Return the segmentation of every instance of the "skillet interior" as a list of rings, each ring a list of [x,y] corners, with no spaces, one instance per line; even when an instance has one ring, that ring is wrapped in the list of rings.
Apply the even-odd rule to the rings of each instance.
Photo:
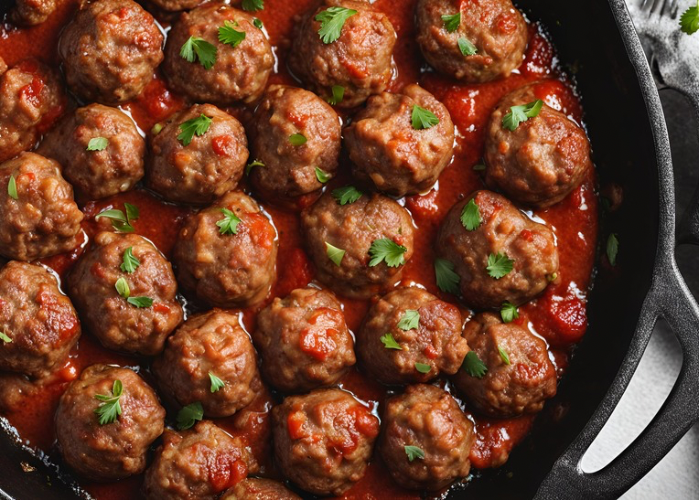
[[[619,265],[614,269],[601,267],[589,305],[589,330],[578,350],[555,399],[547,407],[529,438],[516,448],[507,464],[498,470],[484,472],[463,491],[453,491],[449,498],[490,499],[531,498],[557,458],[581,430],[603,398],[622,361],[630,342],[652,274],[658,230],[658,198],[657,171],[651,126],[635,73],[627,55],[610,8],[605,0],[561,2],[552,0],[524,0],[516,2],[532,20],[541,20],[551,34],[562,61],[575,76],[581,93],[601,186],[614,181],[624,187],[624,203],[619,211],[606,217],[599,240],[604,243],[610,231],[617,233],[620,241]],[[20,449],[4,431],[0,436],[0,464],[7,480],[0,495],[9,498],[39,498],[54,499],[75,498],[75,494],[37,459]],[[36,471],[29,473],[22,472],[21,461],[36,467]]]

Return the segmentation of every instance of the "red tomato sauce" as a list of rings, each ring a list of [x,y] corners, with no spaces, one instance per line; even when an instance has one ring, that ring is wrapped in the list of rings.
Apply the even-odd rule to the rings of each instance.
[[[441,175],[437,186],[427,194],[407,197],[404,204],[412,213],[416,227],[414,256],[406,265],[401,285],[419,284],[439,297],[458,305],[456,298],[438,290],[432,265],[436,253],[433,247],[439,225],[451,206],[474,190],[485,187],[478,172],[473,169],[483,155],[485,128],[491,111],[502,96],[527,83],[544,80],[537,88],[538,97],[581,124],[583,111],[572,84],[556,65],[555,50],[540,26],[530,25],[530,40],[525,59],[519,70],[507,79],[486,84],[464,85],[428,70],[415,39],[413,15],[415,0],[377,0],[373,5],[387,14],[399,36],[394,55],[398,70],[389,90],[398,91],[408,83],[419,83],[447,106],[458,131],[454,159]],[[520,308],[519,322],[547,340],[560,378],[568,365],[572,346],[581,339],[587,327],[586,304],[594,264],[598,217],[595,175],[592,171],[582,185],[558,205],[529,214],[546,222],[556,233],[560,262],[558,277],[539,298]],[[148,361],[106,350],[85,330],[66,367],[57,374],[55,382],[4,414],[27,444],[54,455],[53,416],[61,394],[82,369],[94,363],[112,363],[128,366],[142,365],[141,373],[149,380]],[[295,207],[276,207],[261,203],[277,229],[279,244],[276,282],[268,299],[261,305],[241,311],[247,330],[255,329],[255,314],[275,296],[282,296],[314,280],[314,269],[303,247],[297,210],[315,201],[315,195],[301,198]],[[106,208],[121,208],[126,201],[140,207],[140,218],[133,224],[137,233],[151,239],[168,258],[184,219],[192,210],[163,203],[144,190],[139,189],[81,207],[87,217],[83,225],[86,242],[100,230],[111,230],[107,220],[94,221],[94,216]],[[57,65],[55,49],[60,30],[76,10],[77,0],[64,0],[60,8],[41,26],[21,30],[6,24],[0,29],[0,54],[10,67],[29,56]],[[477,439],[470,455],[474,469],[502,466],[512,449],[527,435],[536,418],[532,415],[499,421],[469,414],[476,424]],[[247,440],[260,464],[263,476],[280,478],[271,458],[271,424],[269,411],[274,403],[273,395],[265,390],[252,404],[232,417],[215,420],[224,429]],[[314,0],[266,0],[265,9],[256,14],[264,23],[279,60],[278,69],[269,82],[297,85],[284,65],[296,16],[309,9]],[[157,73],[139,98],[121,107],[129,112],[145,132],[187,104],[183,99],[168,89],[161,75]],[[399,488],[376,456],[363,479],[342,497],[348,499],[419,499],[420,495]],[[342,381],[341,385],[368,403],[380,415],[388,391],[355,368]],[[135,498],[142,480],[141,476],[106,485],[81,482],[85,489],[99,499]],[[369,306],[369,301],[341,299],[349,328],[357,331]],[[62,276],[70,269],[86,245],[74,251],[42,261]],[[349,182],[349,165],[342,165],[340,175],[326,188],[333,189]],[[227,110],[246,123],[253,110],[242,106]],[[235,483],[245,472],[233,466],[225,474]],[[322,351],[319,338],[309,339],[310,348]],[[472,313],[462,306],[462,312],[466,318]],[[225,154],[225,143],[219,147]]]

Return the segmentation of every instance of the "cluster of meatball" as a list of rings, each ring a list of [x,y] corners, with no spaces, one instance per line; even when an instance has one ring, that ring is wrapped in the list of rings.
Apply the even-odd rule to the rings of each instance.
[[[234,416],[270,387],[287,396],[272,409],[274,452],[280,471],[299,489],[317,495],[341,495],[362,478],[375,448],[396,482],[409,489],[437,491],[468,475],[475,427],[451,394],[431,382],[447,376],[472,411],[497,419],[538,412],[556,392],[556,373],[544,341],[516,322],[505,323],[494,313],[506,303],[517,306],[536,298],[557,275],[558,259],[554,230],[528,217],[518,206],[544,208],[559,202],[579,185],[592,165],[585,132],[565,115],[541,101],[538,113],[509,128],[503,124],[507,114],[539,101],[536,83],[513,91],[495,107],[486,131],[485,182],[489,188],[466,195],[444,217],[435,244],[437,255],[454,276],[451,292],[479,312],[465,324],[461,309],[420,288],[397,286],[413,254],[416,229],[409,211],[397,198],[429,191],[453,158],[456,131],[447,107],[417,84],[390,93],[396,32],[387,17],[362,0],[325,0],[296,24],[288,66],[305,88],[266,84],[276,62],[269,40],[252,15],[226,4],[193,0],[151,0],[158,9],[181,13],[166,41],[153,16],[131,0],[97,0],[85,5],[63,31],[57,47],[68,88],[86,105],[66,113],[67,98],[58,73],[33,60],[8,68],[0,58],[0,255],[10,261],[0,269],[0,369],[40,380],[63,368],[84,327],[108,349],[152,358],[152,378],[128,368],[101,364],[85,368],[62,396],[56,414],[56,435],[65,463],[90,480],[110,481],[145,472],[144,494],[148,498],[299,498],[279,482],[251,477],[261,470],[246,440],[228,433],[211,419]],[[417,39],[425,59],[435,70],[469,84],[505,78],[522,63],[528,36],[526,21],[510,0],[485,0],[477,3],[419,0],[416,7]],[[140,180],[165,201],[193,206],[177,238],[170,262],[151,241],[139,235],[102,230],[89,243],[65,281],[67,296],[49,269],[29,262],[73,250],[85,243],[79,204],[131,190]],[[316,193],[315,202],[300,212],[300,227],[319,282],[266,302],[276,277],[278,237],[271,219],[255,199],[238,188],[247,166],[255,194],[273,204]],[[194,103],[157,124],[146,136],[118,106],[141,95],[160,65],[169,87]],[[377,416],[375,409],[337,385],[356,363],[374,379],[397,390]],[[43,21],[56,4],[50,0],[19,0],[12,18],[28,26]],[[373,300],[356,336],[348,328],[339,297]],[[327,191],[324,185],[336,175],[343,145],[358,184]],[[334,8],[351,11],[335,40],[319,36],[322,18]],[[165,427],[168,408],[199,408],[199,416],[177,430]],[[223,109],[235,103],[258,103],[247,126]],[[232,308],[258,307],[256,328],[249,334]],[[177,287],[206,311],[185,319]],[[335,108],[349,110],[363,105],[344,128]],[[240,36],[234,44],[222,41],[221,26]],[[213,61],[194,45],[202,41],[215,48]],[[161,442],[148,468],[149,449],[160,438]],[[493,272],[495,258],[506,270]]]

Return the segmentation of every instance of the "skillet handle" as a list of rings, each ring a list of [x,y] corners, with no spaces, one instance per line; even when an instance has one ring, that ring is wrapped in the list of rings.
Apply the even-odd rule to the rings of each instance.
[[[699,245],[699,186],[697,186],[690,203],[684,213],[678,226],[677,235],[678,244],[690,244]],[[699,124],[699,87],[696,91],[688,92],[684,92],[680,89],[677,89],[689,98],[694,108],[697,121]],[[699,166],[699,159],[696,164]]]
[[[656,269],[653,285],[645,300],[644,305],[631,346],[623,365],[604,402],[596,412],[589,425],[556,463],[535,496],[540,500],[581,500],[618,498],[653,468],[674,446],[699,418],[699,406],[697,399],[699,388],[699,308],[680,274],[672,255],[662,254]],[[680,374],[667,400],[649,425],[628,448],[602,470],[594,473],[585,473],[580,466],[582,458],[616,406],[633,374],[651,336],[656,320],[664,317],[676,334],[683,351],[684,359]]]

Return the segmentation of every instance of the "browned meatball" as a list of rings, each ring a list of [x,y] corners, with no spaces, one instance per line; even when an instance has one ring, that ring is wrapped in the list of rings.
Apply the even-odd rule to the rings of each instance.
[[[372,452],[374,442],[379,432],[379,419],[373,415],[368,407],[358,401],[349,393],[339,389],[315,390],[308,395],[287,397],[282,404],[273,409],[273,428],[275,457],[283,474],[305,491],[319,495],[340,495],[363,477]]]
[[[311,92],[299,88],[277,85],[272,85],[267,91],[255,114],[251,131],[251,148],[254,158],[265,164],[251,171],[252,182],[266,197],[273,201],[279,197],[287,198],[306,194],[320,189],[323,185],[318,178],[317,169],[329,177],[333,177],[337,169],[341,143],[341,127],[339,117],[331,106]],[[291,137],[299,133],[307,140],[304,144],[296,146],[292,142]]]
[[[47,20],[49,16],[53,13],[56,8],[56,0],[17,0],[15,8],[11,13],[10,18],[15,24],[22,26],[34,26],[42,23]]]
[[[510,417],[526,413],[535,413],[542,409],[546,400],[556,395],[557,383],[556,370],[549,357],[546,343],[523,327],[513,323],[504,324],[496,314],[484,313],[475,316],[465,327],[464,334],[474,354],[487,366],[487,372],[481,379],[468,373],[466,366],[452,378],[458,390],[465,395],[469,404],[482,413],[495,417]]]
[[[230,490],[226,492],[222,495],[221,500],[301,500],[300,497],[285,487],[282,483],[268,479],[258,478],[246,478]]]
[[[44,137],[38,151],[42,155],[57,160],[63,167],[63,176],[74,186],[77,199],[88,201],[106,197],[130,190],[144,175],[143,158],[145,151],[145,143],[132,119],[119,110],[98,104],[77,109],[74,114],[65,119]],[[106,139],[106,145],[98,144],[100,139]]]
[[[341,86],[344,90],[343,100],[336,105],[345,108],[361,105],[370,95],[384,92],[393,76],[393,51],[396,41],[396,34],[387,16],[375,10],[368,2],[347,0],[324,0],[321,6],[307,15],[296,27],[288,62],[291,70],[308,87],[323,98],[330,99],[333,95],[333,86]],[[338,40],[327,43],[320,37],[321,22],[316,19],[329,9],[334,9],[339,7],[357,11],[344,22]]]
[[[469,454],[475,438],[474,425],[466,416],[452,397],[446,391],[434,386],[421,384],[408,387],[405,393],[392,398],[387,402],[383,417],[383,431],[378,448],[382,458],[395,481],[404,488],[435,491],[444,488],[457,479],[468,476],[470,468]],[[409,446],[416,447],[423,456],[411,456],[405,448]]]
[[[113,481],[143,472],[146,467],[147,455],[150,445],[162,434],[164,427],[165,410],[160,404],[156,394],[141,377],[130,369],[98,364],[85,369],[77,380],[73,381],[61,397],[56,413],[56,436],[63,458],[70,467],[86,478],[99,481]],[[96,410],[106,403],[99,400],[97,396],[113,397],[119,395],[112,393],[117,380],[121,382],[122,391],[117,400],[122,413],[115,416],[115,420],[102,425]]]
[[[483,190],[474,193],[457,204],[451,209],[440,228],[436,248],[439,255],[453,264],[460,279],[460,290],[467,305],[479,309],[500,308],[505,301],[518,305],[530,300],[544,290],[558,269],[558,253],[553,232],[546,226],[530,220],[505,198],[492,192]],[[469,230],[462,221],[462,214],[474,213],[473,206],[467,207],[472,200],[476,205],[480,223],[474,230]]]
[[[400,197],[409,194],[416,194],[432,187],[443,170],[451,161],[453,153],[454,127],[447,108],[430,93],[417,85],[409,85],[399,94],[385,92],[369,99],[367,107],[359,113],[345,130],[345,142],[354,165],[353,170],[354,175],[364,181],[372,182],[378,190]],[[412,117],[416,106],[428,110],[440,121],[433,127],[416,129],[413,125]]]
[[[529,104],[539,99],[536,83],[518,89],[503,98],[492,113],[486,134],[485,157],[486,166],[485,177],[488,186],[501,190],[514,201],[541,208],[550,206],[560,201],[579,185],[592,165],[590,157],[590,146],[584,130],[563,114],[544,103],[538,115],[521,123],[513,132],[503,126],[503,117],[510,112],[511,107]]]
[[[171,396],[182,406],[197,402],[201,403],[205,414],[212,417],[228,417],[249,404],[261,389],[261,384],[257,368],[255,351],[247,333],[239,323],[237,316],[220,310],[214,310],[190,318],[169,338],[164,352],[154,361],[153,370],[161,390]],[[221,388],[214,381],[224,383]]]
[[[246,307],[261,301],[266,297],[276,276],[276,257],[278,249],[276,230],[255,201],[241,192],[231,191],[213,205],[189,217],[181,231],[174,250],[174,261],[177,266],[178,281],[185,288],[195,293],[200,300],[217,307]]]
[[[211,104],[195,105],[171,116],[157,134],[151,135],[149,141],[150,149],[147,168],[147,185],[168,201],[204,205],[212,203],[216,198],[235,188],[242,176],[249,156],[245,131],[240,121]],[[187,143],[181,136],[187,128],[186,122],[197,119],[202,120],[201,115],[211,120],[207,129],[202,135],[192,134],[191,142]]]
[[[66,104],[66,98],[58,76],[55,72],[43,64],[31,59],[23,61],[9,69],[0,57],[0,161],[8,160],[21,152],[33,148],[41,133],[45,132],[62,113]]]
[[[358,335],[357,350],[363,366],[373,377],[386,384],[398,384],[426,382],[435,378],[442,373],[451,374],[456,373],[469,349],[466,341],[461,336],[462,319],[459,309],[418,288],[400,288],[389,293],[376,302],[369,311]]]
[[[163,445],[158,448],[154,462],[146,472],[143,490],[146,498],[150,500],[215,500],[221,492],[233,486],[249,474],[258,471],[258,466],[244,440],[239,437],[233,437],[209,421],[203,421],[198,423],[194,429],[181,432],[166,430],[163,437]]]
[[[347,327],[341,305],[331,292],[310,288],[294,290],[284,299],[277,298],[258,314],[257,325],[253,338],[262,358],[261,368],[266,379],[277,388],[285,392],[300,392],[327,385],[331,385],[338,381],[355,362],[353,347],[353,339]]]
[[[176,12],[184,10],[189,10],[194,8],[201,4],[205,0],[148,0],[151,4],[165,11],[170,12]]]
[[[136,234],[117,234],[103,231],[95,237],[93,245],[80,259],[69,275],[67,280],[69,293],[79,311],[86,326],[107,348],[146,355],[155,355],[162,351],[167,336],[179,325],[183,318],[183,309],[176,299],[177,285],[170,263],[151,242]],[[117,291],[116,282],[122,278],[126,281],[130,296],[126,298]],[[129,252],[139,263],[131,273],[124,264]],[[153,304],[137,303],[136,298],[148,298]]]
[[[76,344],[81,332],[80,322],[70,300],[59,290],[56,278],[44,268],[37,265],[13,261],[0,270],[0,331],[4,336],[0,342],[0,369],[23,373],[35,377],[45,377],[64,364],[72,347]]]
[[[82,238],[81,225],[84,216],[74,201],[72,187],[62,178],[60,165],[56,162],[34,153],[23,153],[15,158],[0,164],[0,254],[10,259],[28,261],[55,255],[75,248]]]
[[[152,79],[155,70],[163,59],[163,36],[152,16],[132,0],[97,0],[84,6],[63,30],[58,43],[58,50],[68,85],[78,96],[87,101],[96,101],[106,104],[118,104],[135,98]]]
[[[520,11],[515,8],[510,0],[481,0],[472,2],[448,0],[418,0],[416,9],[417,31],[417,41],[426,60],[440,72],[470,83],[485,82],[506,77],[522,63],[528,40],[528,30],[527,25]],[[460,14],[460,23],[450,31],[451,26],[442,17]],[[470,52],[474,47],[476,52]]]
[[[223,107],[241,101],[248,103],[255,101],[263,93],[274,64],[274,56],[269,42],[264,32],[253,25],[254,17],[227,5],[213,2],[183,13],[170,32],[166,46],[164,69],[168,81],[173,88],[196,102],[210,102]],[[199,58],[190,62],[181,56],[181,50],[191,37],[200,38],[216,47],[215,63],[207,69]],[[219,28],[226,26],[226,22],[234,30],[245,35],[242,41],[236,46],[219,42]]]
[[[400,279],[404,265],[412,257],[414,227],[409,212],[392,199],[378,194],[364,194],[357,201],[343,205],[330,193],[326,193],[313,205],[302,213],[302,225],[310,255],[317,269],[317,278],[340,295],[355,298],[367,298],[387,290]],[[389,265],[385,260],[377,263],[370,251],[383,245],[391,247],[399,257]],[[338,265],[330,258],[328,244],[344,252]]]

